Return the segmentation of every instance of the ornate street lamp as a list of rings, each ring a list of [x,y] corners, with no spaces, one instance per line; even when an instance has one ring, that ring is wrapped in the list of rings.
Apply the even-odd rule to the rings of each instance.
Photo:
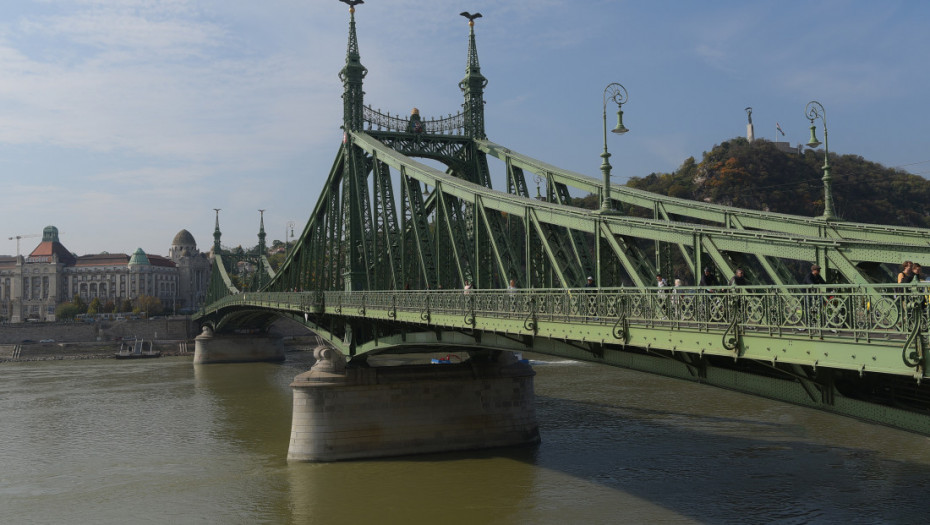
[[[294,237],[294,232],[293,230],[296,224],[294,220],[287,220],[286,223],[284,242],[285,246],[285,257],[287,256],[288,252],[289,245],[288,240],[288,232],[290,232],[290,238],[293,239]]]
[[[821,143],[816,137],[815,132],[816,128],[814,121],[819,118],[823,122],[824,132],[824,139],[823,143],[825,152],[825,159],[823,167],[824,207],[823,220],[836,220],[832,195],[832,178],[830,172],[828,142],[827,136],[828,136],[825,114],[825,110],[821,103],[816,101],[812,101],[807,104],[805,111],[805,115],[810,121],[810,126],[811,136],[807,146],[811,148],[817,148]]]
[[[608,160],[610,156],[607,147],[607,130],[606,111],[608,99],[613,101],[618,105],[617,118],[618,119],[617,126],[611,130],[614,133],[623,134],[629,131],[623,124],[622,119],[622,104],[628,101],[628,95],[626,90],[620,83],[612,83],[607,85],[604,91],[603,102],[603,111],[604,149],[601,155],[603,159],[601,166],[601,170],[603,174],[603,191],[600,213],[612,213],[613,211],[610,206],[610,182],[611,166]]]

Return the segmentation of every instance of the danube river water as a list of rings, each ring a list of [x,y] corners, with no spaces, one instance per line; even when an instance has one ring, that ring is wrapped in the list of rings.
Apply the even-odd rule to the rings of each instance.
[[[188,358],[168,358],[134,361],[96,360],[0,364],[0,523],[132,524],[137,523],[206,524],[430,524],[765,523],[924,523],[930,511],[924,501],[930,489],[930,442],[928,438],[743,394],[615,368],[533,356],[542,444],[536,447],[322,464],[286,462],[291,412],[290,380],[308,367],[310,356],[296,352],[283,364],[193,365]]]

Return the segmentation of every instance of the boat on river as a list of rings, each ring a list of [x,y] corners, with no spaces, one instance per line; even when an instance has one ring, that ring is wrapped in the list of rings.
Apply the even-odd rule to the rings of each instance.
[[[115,354],[115,358],[120,359],[127,359],[150,358],[160,357],[161,353],[162,352],[153,350],[153,342],[149,341],[148,351],[144,349],[144,339],[137,339],[129,342],[121,342],[119,351]]]

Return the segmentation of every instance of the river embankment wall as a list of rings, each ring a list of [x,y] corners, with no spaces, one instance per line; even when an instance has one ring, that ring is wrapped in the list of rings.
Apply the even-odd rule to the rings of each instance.
[[[194,339],[200,332],[199,325],[186,317],[130,320],[99,320],[94,323],[72,322],[0,324],[0,362],[75,359],[112,358],[122,343],[138,339],[145,340],[145,349],[149,350],[149,342],[154,341],[152,349],[160,352],[164,356],[194,356]],[[318,343],[316,336],[299,324],[289,320],[282,320],[274,324],[270,332],[274,336],[282,338],[286,351],[306,350]]]
[[[0,325],[0,344],[26,344],[51,339],[58,343],[95,342],[116,341],[135,338],[150,340],[189,340],[199,333],[196,326],[188,317],[173,318],[128,320],[100,320],[94,323],[76,322],[30,323],[13,323]]]

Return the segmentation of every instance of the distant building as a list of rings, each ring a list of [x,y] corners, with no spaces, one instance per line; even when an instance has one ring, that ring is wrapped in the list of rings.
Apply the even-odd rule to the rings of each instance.
[[[42,242],[27,256],[0,257],[0,319],[13,322],[22,322],[28,320],[55,321],[55,308],[61,303],[70,302],[76,295],[89,304],[95,297],[103,303],[111,301],[117,305],[124,300],[133,300],[142,295],[157,297],[168,311],[186,308],[195,308],[202,304],[208,284],[211,264],[206,254],[200,253],[192,236],[186,229],[176,234],[168,256],[148,255],[139,247],[132,255],[104,253],[77,257],[60,243],[56,226],[49,226],[44,229]]]
[[[803,145],[799,144],[795,147],[788,142],[783,142],[775,141],[774,144],[777,149],[785,153],[792,154],[802,154],[802,146]]]

